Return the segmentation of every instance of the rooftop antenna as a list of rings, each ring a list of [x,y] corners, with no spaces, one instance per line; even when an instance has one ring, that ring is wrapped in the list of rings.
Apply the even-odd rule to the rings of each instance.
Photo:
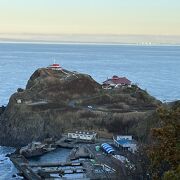
[[[54,65],[56,62],[55,57],[54,59]]]

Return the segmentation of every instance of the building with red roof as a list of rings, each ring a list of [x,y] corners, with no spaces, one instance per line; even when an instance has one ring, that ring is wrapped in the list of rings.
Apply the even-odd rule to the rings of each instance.
[[[119,77],[115,75],[111,78],[109,79],[107,79],[107,80],[103,82],[103,88],[109,88],[107,87],[111,88],[121,86],[130,86],[131,85],[131,81],[129,80],[125,77]]]
[[[47,67],[50,69],[55,70],[61,70],[63,68],[58,64],[54,64],[56,63],[53,64]]]

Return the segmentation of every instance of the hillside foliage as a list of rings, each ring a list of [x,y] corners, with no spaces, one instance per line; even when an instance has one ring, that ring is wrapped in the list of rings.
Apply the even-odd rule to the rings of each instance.
[[[159,108],[157,111],[159,118],[159,128],[156,128],[152,129],[153,143],[153,145],[151,149],[150,147],[149,155],[151,162],[151,170],[153,179],[175,180],[176,180],[180,179],[180,106],[178,105],[175,106],[171,108]]]

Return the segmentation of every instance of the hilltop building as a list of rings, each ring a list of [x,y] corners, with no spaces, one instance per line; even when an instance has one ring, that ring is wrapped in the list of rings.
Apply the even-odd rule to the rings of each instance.
[[[131,85],[131,81],[129,80],[125,77],[119,77],[115,75],[111,78],[109,79],[108,79],[105,81],[104,81],[102,86],[104,86],[102,87],[106,89],[111,88],[115,88],[121,86],[119,87],[124,86],[130,86]]]
[[[62,68],[59,64],[55,64],[55,63],[47,67],[48,69],[57,70],[62,70]]]

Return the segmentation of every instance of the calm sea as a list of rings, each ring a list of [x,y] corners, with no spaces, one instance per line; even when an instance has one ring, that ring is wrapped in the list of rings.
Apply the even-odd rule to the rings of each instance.
[[[19,87],[24,88],[30,76],[37,68],[46,67],[54,62],[56,58],[56,63],[60,63],[63,68],[89,74],[97,81],[100,83],[113,75],[124,76],[130,79],[133,83],[137,83],[141,87],[147,90],[150,94],[163,101],[171,101],[180,99],[180,46],[147,46],[125,45],[106,45],[84,44],[42,44],[20,43],[0,43],[0,105],[7,105],[10,95],[16,91]],[[9,179],[10,175],[16,170],[8,159],[4,157],[6,153],[13,151],[13,149],[4,147],[0,147],[0,180],[3,179],[3,176]]]
[[[180,46],[147,46],[125,45],[107,45],[73,44],[31,44],[23,43],[25,44],[9,43],[0,43],[0,105],[7,104],[10,96],[13,93],[20,87],[24,88],[30,76],[37,68],[46,67],[54,62],[56,58],[56,62],[61,64],[63,68],[89,74],[100,83],[113,75],[125,76],[131,80],[132,82],[137,84],[148,91],[152,95],[161,100],[171,101],[173,100],[180,99]]]

